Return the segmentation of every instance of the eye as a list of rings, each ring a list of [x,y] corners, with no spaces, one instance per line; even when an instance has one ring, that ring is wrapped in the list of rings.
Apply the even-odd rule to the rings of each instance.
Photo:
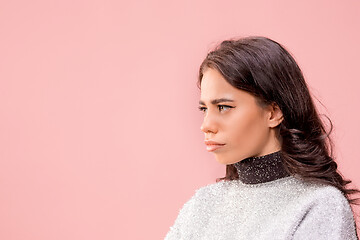
[[[223,105],[218,105],[219,109],[221,108],[225,108],[223,107],[228,108],[233,108],[231,106]]]
[[[205,112],[203,111],[207,108],[203,107],[199,107],[199,109],[201,112]]]
[[[224,105],[218,105],[219,110],[225,108],[233,108],[235,107]],[[199,109],[201,112],[205,112],[206,108],[204,107],[199,107]]]

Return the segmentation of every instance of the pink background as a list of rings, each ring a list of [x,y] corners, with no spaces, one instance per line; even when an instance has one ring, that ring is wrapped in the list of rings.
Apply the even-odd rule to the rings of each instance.
[[[79,0],[53,1],[38,0],[30,1],[1,1],[0,10],[0,239],[48,240],[59,239],[163,239],[184,203],[191,197],[196,189],[224,175],[226,167],[217,163],[213,155],[205,150],[204,136],[200,129],[202,115],[197,109],[200,93],[196,86],[198,67],[208,51],[222,40],[233,36],[263,35],[279,41],[293,53],[304,73],[313,93],[326,108],[317,103],[322,113],[327,114],[335,124],[334,137],[339,168],[345,177],[353,181],[353,186],[360,187],[359,162],[360,115],[357,108],[359,103],[360,7],[359,1],[244,1],[168,1],[164,0],[140,1]]]

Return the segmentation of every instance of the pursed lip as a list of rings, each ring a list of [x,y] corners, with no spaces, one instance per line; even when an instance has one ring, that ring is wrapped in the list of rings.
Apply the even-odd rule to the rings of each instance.
[[[226,145],[222,143],[221,143],[211,140],[206,140],[204,141],[207,146],[212,145]]]
[[[212,152],[217,150],[218,149],[222,148],[225,144],[221,143],[211,140],[205,140],[206,147],[207,151]]]

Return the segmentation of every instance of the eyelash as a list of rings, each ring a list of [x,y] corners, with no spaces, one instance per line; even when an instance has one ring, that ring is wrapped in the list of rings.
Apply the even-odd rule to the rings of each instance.
[[[234,107],[226,105],[218,105],[218,107],[225,107],[230,108],[234,108]],[[203,111],[207,108],[203,107],[199,107],[199,111],[201,112],[205,112]]]

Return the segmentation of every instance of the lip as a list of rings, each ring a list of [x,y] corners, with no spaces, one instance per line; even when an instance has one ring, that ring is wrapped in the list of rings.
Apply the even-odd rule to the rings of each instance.
[[[206,145],[226,145],[222,143],[221,143],[211,140],[206,140],[204,141]]]
[[[209,140],[205,140],[206,147],[207,151],[211,152],[216,150],[224,146],[226,144],[219,143],[215,141]]]
[[[225,145],[207,145],[206,148],[207,151],[211,152],[216,150],[224,146]]]

